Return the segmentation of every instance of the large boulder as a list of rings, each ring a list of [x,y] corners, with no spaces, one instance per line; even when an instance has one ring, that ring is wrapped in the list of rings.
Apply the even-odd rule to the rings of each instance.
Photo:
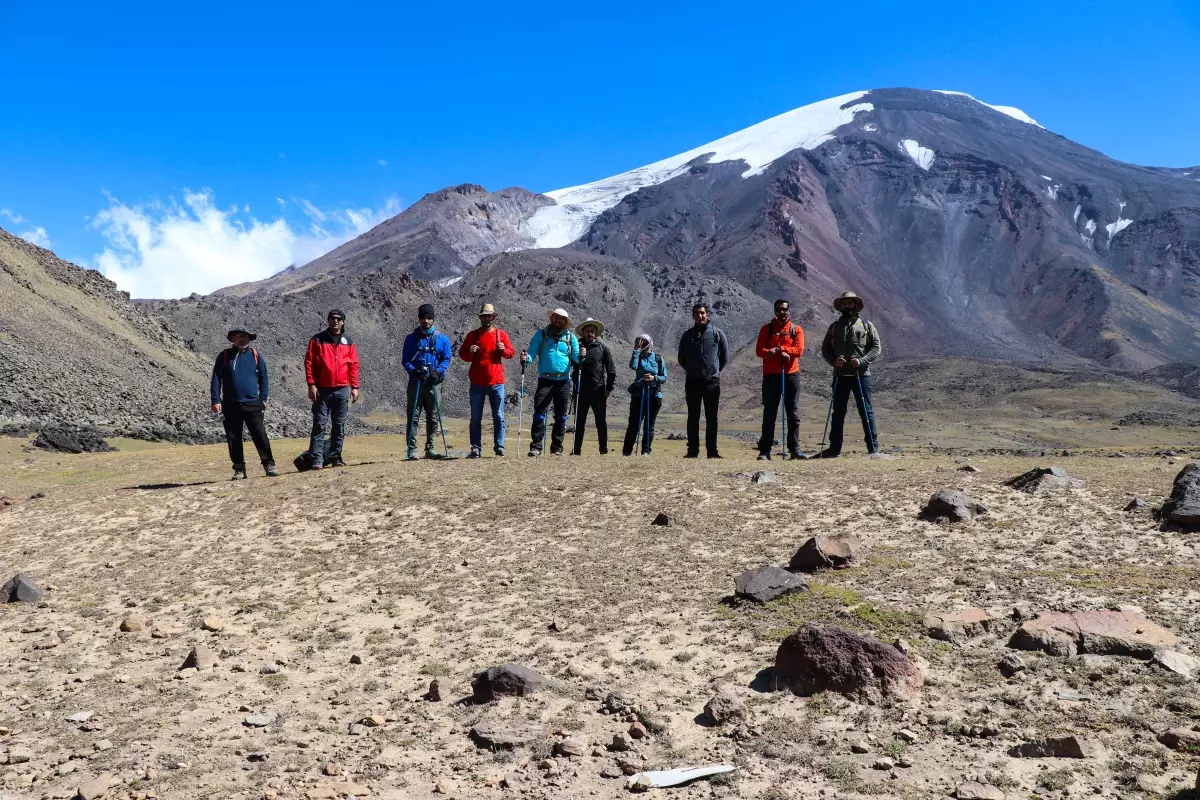
[[[877,700],[882,698],[909,699],[919,691],[923,681],[920,671],[900,650],[836,626],[808,623],[786,638],[778,649],[772,677],[776,689],[789,689],[800,695],[810,695],[824,691],[838,692],[860,700]]]
[[[14,602],[37,603],[44,599],[46,595],[46,591],[35,583],[32,579],[23,573],[17,573],[0,588],[0,602],[10,603]]]
[[[744,721],[748,715],[747,707],[734,695],[728,691],[722,690],[712,697],[704,707],[704,713],[709,722],[715,725],[722,725],[727,723]]]
[[[1023,623],[1008,642],[1010,647],[1026,650],[1037,650],[1060,656],[1071,656],[1079,653],[1103,655],[1124,655],[1147,660],[1153,657],[1157,649],[1173,647],[1179,641],[1174,634],[1133,611],[1115,611],[1105,610],[1069,613],[1055,612],[1044,612]]]
[[[812,537],[800,547],[792,557],[788,566],[788,570],[808,572],[828,568],[841,568],[849,566],[856,560],[860,549],[860,542],[856,537],[844,535]]]
[[[927,503],[920,515],[922,519],[933,521],[944,519],[954,522],[968,521],[977,515],[987,514],[987,507],[958,488],[945,488],[934,494]]]
[[[1190,462],[1176,476],[1170,497],[1161,508],[1161,517],[1167,521],[1183,527],[1200,528],[1200,462]]]
[[[34,447],[63,453],[78,454],[88,452],[112,452],[116,450],[95,431],[86,429],[73,429],[66,427],[56,427],[42,430],[32,443]]]
[[[1009,480],[1005,485],[1031,494],[1049,491],[1080,488],[1084,483],[1080,480],[1072,477],[1063,469],[1059,467],[1037,468]]]
[[[740,598],[762,603],[797,592],[809,590],[809,584],[805,578],[774,565],[765,565],[748,570],[735,578],[735,594]]]
[[[1169,748],[1181,752],[1200,753],[1200,732],[1183,727],[1166,730],[1159,734],[1157,738],[1160,743]]]
[[[547,686],[547,680],[533,669],[514,663],[509,663],[489,668],[477,674],[472,682],[473,701],[477,703],[487,703],[504,696],[524,696],[535,692]]]
[[[545,737],[545,730],[535,727],[510,727],[486,723],[482,723],[470,729],[469,735],[478,747],[494,751],[509,750],[528,745]]]

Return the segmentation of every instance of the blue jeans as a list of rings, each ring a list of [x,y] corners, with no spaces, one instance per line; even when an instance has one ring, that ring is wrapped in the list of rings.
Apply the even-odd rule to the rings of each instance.
[[[485,399],[489,401],[492,415],[494,447],[494,452],[502,453],[504,449],[506,426],[504,412],[505,384],[486,386],[470,384],[470,415],[469,433],[471,450],[482,450],[482,419]]]
[[[840,455],[843,443],[843,428],[849,399],[852,394],[856,397],[858,409],[862,424],[865,444],[869,453],[876,453],[879,447],[875,429],[875,423],[872,402],[870,376],[857,377],[853,374],[846,376],[836,376],[833,395],[832,418],[828,448],[830,455]]]
[[[350,386],[334,388],[318,388],[318,400],[312,404],[313,423],[310,441],[310,451],[313,455],[313,466],[319,466],[333,462],[341,457],[344,440],[344,429],[349,410],[351,395]],[[326,441],[325,430],[328,425],[331,429],[328,442]]]

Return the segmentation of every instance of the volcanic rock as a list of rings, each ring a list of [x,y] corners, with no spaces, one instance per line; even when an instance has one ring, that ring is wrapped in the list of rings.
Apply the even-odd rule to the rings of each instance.
[[[1059,467],[1037,468],[1009,480],[1005,485],[1031,494],[1046,491],[1080,488],[1084,483],[1080,480],[1072,477],[1063,469]]]
[[[1188,528],[1200,528],[1200,462],[1190,462],[1176,475],[1170,497],[1163,505],[1160,513],[1164,520]]]
[[[544,688],[547,682],[545,678],[530,668],[514,663],[509,663],[487,669],[479,673],[472,681],[473,701],[477,703],[491,702],[503,696],[524,696]]]
[[[1103,748],[1096,741],[1072,735],[1061,737],[1055,737],[1031,741],[1012,748],[1008,751],[1010,756],[1028,758],[1052,757],[1059,758],[1098,758],[1103,756]]]
[[[1103,655],[1121,655],[1150,660],[1157,648],[1172,647],[1178,642],[1174,634],[1133,611],[1113,611],[1105,610],[1070,613],[1044,612],[1021,624],[1008,643],[1010,647],[1026,650],[1039,650],[1053,655],[1070,656],[1080,653]]]
[[[797,592],[809,590],[808,581],[803,577],[773,565],[765,565],[745,571],[735,579],[735,591],[737,597],[762,603]]]
[[[851,565],[857,557],[860,547],[860,542],[856,537],[845,535],[811,537],[798,549],[789,562],[788,569],[794,571],[812,571],[825,568],[843,568]]]
[[[786,638],[778,649],[772,677],[776,689],[787,688],[800,695],[809,695],[824,691],[839,692],[858,699],[894,698],[903,700],[915,696],[923,682],[920,670],[896,648],[831,625],[808,623]]]
[[[950,522],[960,522],[967,521],[978,515],[987,514],[987,507],[958,488],[945,488],[934,494],[929,500],[920,515],[922,519],[933,521],[947,518]]]
[[[41,602],[46,597],[46,590],[37,585],[33,580],[23,573],[17,573],[0,588],[0,601],[8,603],[18,602],[31,603]]]
[[[948,612],[926,615],[925,624],[931,637],[937,639],[958,644],[964,643],[967,639],[977,637],[989,631],[994,621],[993,616],[983,609],[971,607]]]

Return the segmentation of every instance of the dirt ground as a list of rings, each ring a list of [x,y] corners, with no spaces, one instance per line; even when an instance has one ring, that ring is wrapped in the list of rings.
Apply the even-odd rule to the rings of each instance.
[[[879,460],[852,453],[836,461],[755,463],[745,443],[726,442],[723,461],[682,460],[681,442],[660,441],[651,457],[599,456],[405,463],[399,436],[350,439],[347,468],[230,483],[224,448],[118,443],[117,453],[70,456],[25,451],[19,439],[0,440],[0,493],[18,501],[0,513],[0,581],[21,570],[51,590],[45,603],[0,605],[0,797],[69,798],[108,775],[107,797],[605,798],[629,794],[622,771],[729,763],[736,773],[650,794],[682,798],[943,797],[976,778],[1009,797],[1173,795],[1193,785],[1200,756],[1172,751],[1155,741],[1159,730],[1200,724],[1197,684],[1130,657],[1021,655],[1028,667],[1009,680],[996,668],[1014,627],[1011,610],[1087,610],[1134,604],[1180,637],[1179,651],[1194,651],[1200,635],[1200,534],[1161,531],[1147,513],[1122,511],[1134,495],[1158,505],[1186,457],[973,458],[978,474],[959,472],[956,458],[916,452]],[[832,622],[890,643],[903,637],[926,667],[926,686],[911,703],[863,705],[835,695],[797,696],[769,691],[763,678],[782,638],[806,621]],[[735,575],[758,564],[784,564],[809,536],[841,532],[860,536],[866,548],[857,566],[813,576],[812,590],[756,607],[729,603]],[[474,673],[508,661],[525,665],[556,681],[548,690],[487,705],[465,703]],[[924,613],[979,606],[999,618],[991,632],[957,647],[928,637]],[[990,508],[985,517],[950,527],[917,519],[925,499],[945,486],[961,486]],[[1034,737],[1082,733],[1101,742],[1107,755],[1087,759],[1011,758],[1005,751]],[[1053,464],[1086,481],[1082,489],[1030,497],[1002,482],[1032,467]],[[532,741],[512,751],[476,747],[468,732],[485,722],[532,729]],[[711,727],[701,712],[719,688],[732,692],[748,708],[748,723]],[[635,715],[600,713],[610,691],[630,701],[651,733],[614,752],[613,735],[628,732]],[[194,673],[179,670],[197,644],[219,653],[217,666]],[[555,746],[568,736],[582,742],[582,755],[554,758]],[[779,482],[757,486],[739,474],[766,467]],[[279,461],[303,448],[299,442],[277,442]],[[121,633],[122,620],[141,616],[146,629]],[[671,527],[650,526],[660,511],[676,519]],[[435,677],[443,700],[422,699]]]

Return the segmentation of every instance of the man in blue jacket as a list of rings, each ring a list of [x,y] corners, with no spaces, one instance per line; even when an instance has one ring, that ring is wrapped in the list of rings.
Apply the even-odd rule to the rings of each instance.
[[[425,458],[436,458],[437,454],[434,448],[434,438],[437,431],[437,416],[440,399],[440,386],[452,362],[452,350],[449,338],[435,328],[435,307],[429,303],[420,305],[418,312],[419,325],[405,338],[402,354],[402,363],[409,376],[407,388],[407,460],[413,461],[418,460],[417,449],[416,426],[420,410],[424,410],[426,418]]]
[[[243,428],[248,429],[267,476],[274,477],[278,475],[274,462],[270,443],[264,422],[264,412],[269,396],[268,370],[265,360],[250,344],[257,336],[241,327],[229,331],[226,338],[233,344],[218,355],[212,372],[210,389],[212,410],[215,414],[222,414],[229,454],[233,465],[233,481],[247,478],[243,449]]]
[[[535,395],[529,456],[541,455],[545,436],[547,412],[552,403],[555,415],[551,440],[551,454],[562,455],[571,389],[570,374],[572,369],[580,364],[579,339],[571,332],[568,312],[561,308],[549,312],[549,325],[534,334],[528,351],[522,351],[521,358],[523,363],[538,363],[538,380]]]

